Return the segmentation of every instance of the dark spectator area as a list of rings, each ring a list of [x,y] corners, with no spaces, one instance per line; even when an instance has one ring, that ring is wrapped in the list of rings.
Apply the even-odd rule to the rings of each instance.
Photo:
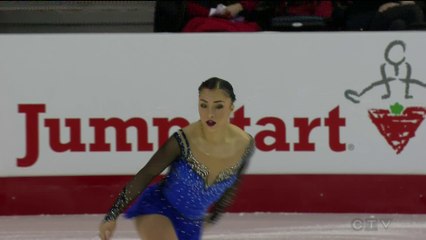
[[[260,1],[256,0],[238,1],[223,0],[219,1],[194,0],[174,1],[166,1],[0,1],[0,33],[36,33],[77,32],[246,32],[269,31],[372,31],[395,30],[426,30],[425,17],[425,1],[363,1],[326,0],[318,1],[284,1],[280,0]]]

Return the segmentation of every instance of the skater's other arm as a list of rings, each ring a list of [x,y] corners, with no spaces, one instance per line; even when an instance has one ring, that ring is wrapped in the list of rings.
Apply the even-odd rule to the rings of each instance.
[[[229,206],[230,206],[233,201],[237,191],[239,184],[241,181],[242,175],[248,167],[249,161],[254,152],[255,144],[254,146],[254,141],[252,138],[245,154],[242,164],[237,173],[237,179],[233,185],[225,191],[225,192],[219,200],[213,206],[211,214],[207,217],[206,222],[209,223],[214,223],[218,221],[218,220]]]

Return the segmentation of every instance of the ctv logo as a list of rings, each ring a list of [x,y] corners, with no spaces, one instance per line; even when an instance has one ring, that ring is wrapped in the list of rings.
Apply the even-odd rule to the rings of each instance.
[[[426,88],[426,83],[412,77],[412,69],[410,64],[406,61],[405,57],[406,45],[403,41],[395,40],[388,44],[385,50],[385,62],[380,67],[381,79],[372,83],[360,91],[357,91],[349,89],[345,91],[345,97],[353,103],[358,104],[361,102],[361,98],[372,89],[379,87],[383,88],[384,93],[380,98],[384,100],[389,99],[392,95],[392,89],[396,87],[398,83],[403,85],[405,90],[404,95],[404,99],[412,99],[415,97],[409,93],[412,87],[421,87]],[[411,138],[415,136],[416,131],[422,122],[426,114],[426,108],[422,106],[412,106],[406,107],[398,102],[389,106],[389,109],[369,109],[368,114],[369,118],[389,145],[395,150],[396,154],[401,153]]]

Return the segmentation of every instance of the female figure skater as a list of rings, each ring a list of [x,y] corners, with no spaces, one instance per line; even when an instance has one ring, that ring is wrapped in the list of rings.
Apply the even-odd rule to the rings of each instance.
[[[235,95],[231,84],[225,80],[217,78],[210,78],[202,83],[199,87],[199,109],[200,120],[174,133],[149,161],[121,191],[111,209],[106,215],[99,228],[99,235],[101,239],[110,239],[116,226],[116,221],[118,217],[129,205],[134,199],[138,198],[134,203],[125,213],[126,218],[135,218],[135,223],[139,236],[145,240],[173,239],[186,240],[195,240],[201,238],[203,223],[214,223],[230,204],[237,187],[241,174],[247,165],[254,148],[254,141],[252,137],[238,127],[230,123],[230,116],[234,108]],[[169,165],[169,171],[165,178],[161,181],[148,187],[153,178],[157,176]],[[208,210],[211,206],[212,212],[208,215]]]

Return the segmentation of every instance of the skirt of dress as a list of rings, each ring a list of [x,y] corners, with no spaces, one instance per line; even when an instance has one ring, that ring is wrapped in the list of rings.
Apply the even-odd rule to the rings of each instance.
[[[197,240],[201,239],[201,231],[203,224],[203,220],[194,220],[186,218],[174,208],[164,196],[161,190],[161,183],[157,183],[147,188],[130,207],[126,210],[125,215],[126,218],[131,218],[143,215],[154,214],[159,214],[167,217],[172,223],[175,230],[177,236],[179,240]]]

